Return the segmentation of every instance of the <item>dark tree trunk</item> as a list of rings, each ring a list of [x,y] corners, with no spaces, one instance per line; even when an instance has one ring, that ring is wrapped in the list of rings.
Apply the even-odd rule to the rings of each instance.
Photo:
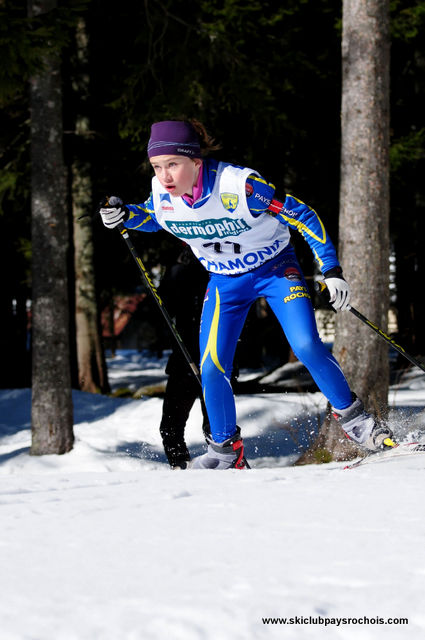
[[[84,142],[89,143],[90,133],[88,109],[89,81],[88,70],[88,40],[86,26],[84,20],[80,19],[77,25],[76,36],[77,73],[72,84],[78,93],[77,103],[79,112],[76,116],[75,125],[76,141],[72,166],[72,197],[75,277],[76,331],[78,369],[78,381],[81,391],[109,393],[106,363],[101,338],[101,329],[95,278],[93,236],[90,217],[92,213],[92,185],[90,175],[90,162],[80,159],[86,157]]]
[[[32,438],[31,455],[63,454],[72,449],[74,439],[73,432],[73,411],[71,389],[67,263],[68,233],[65,169],[63,158],[62,141],[62,109],[60,63],[59,56],[53,52],[44,59],[45,68],[31,78],[30,89],[31,110],[32,218],[32,279],[33,313],[32,378]],[[29,12],[33,15],[45,13],[56,7],[56,0],[29,1]]]
[[[339,233],[339,255],[346,278],[352,288],[354,306],[385,331],[387,326],[389,302],[389,46],[389,0],[345,0],[343,6],[343,30],[342,53],[343,70],[341,179]],[[388,347],[369,329],[348,313],[339,313],[337,317],[337,332],[334,351],[353,389],[371,409],[381,412],[387,404],[389,372],[388,363]]]
[[[105,393],[109,392],[108,378],[101,337],[94,271],[92,228],[90,218],[78,219],[82,214],[91,213],[91,186],[88,171],[89,167],[85,166],[86,171],[82,172],[82,168],[74,161],[73,168],[73,217],[74,239],[75,282],[76,304],[76,330],[79,386],[81,390],[94,393],[98,392]]]
[[[389,9],[389,0],[343,0],[342,74],[342,135],[339,234],[339,256],[345,276],[352,289],[352,302],[355,307],[386,332],[389,304]],[[352,389],[364,402],[366,407],[380,415],[386,412],[389,380],[388,347],[366,326],[348,312],[339,312],[337,316],[334,354],[341,365]],[[317,441],[302,463],[329,453],[335,459],[345,459],[354,456],[359,450],[348,441],[329,412]]]
[[[425,356],[425,338],[424,334],[425,316],[425,297],[417,292],[422,292],[425,269],[425,253],[423,249],[423,239],[425,235],[425,205],[413,192],[405,202],[406,210],[417,212],[408,226],[400,225],[397,231],[397,238],[395,242],[396,264],[397,314],[400,344],[409,352],[416,357]],[[403,368],[410,365],[401,355],[398,359],[398,366]]]

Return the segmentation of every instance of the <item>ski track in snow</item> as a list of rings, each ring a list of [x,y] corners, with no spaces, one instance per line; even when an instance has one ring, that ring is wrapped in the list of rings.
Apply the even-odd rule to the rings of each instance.
[[[298,454],[294,425],[303,433],[299,444],[305,446],[327,404],[321,394],[275,394],[237,397],[238,415],[253,468],[250,472],[171,471],[166,464],[158,432],[162,403],[160,399],[127,400],[74,392],[76,444],[72,452],[63,456],[30,457],[30,390],[0,390],[0,625],[0,640],[135,640],[350,639],[417,639],[425,637],[423,595],[425,591],[425,527],[423,491],[425,455],[407,456],[346,471],[343,463],[300,467],[288,466]],[[392,420],[400,438],[425,437],[424,424],[425,378],[413,372],[391,391]],[[331,619],[346,618],[408,618],[408,626],[372,623],[272,625],[262,624],[262,617],[295,617]],[[188,424],[187,441],[193,455],[203,451],[199,406],[195,406]],[[127,359],[120,361],[125,378]]]

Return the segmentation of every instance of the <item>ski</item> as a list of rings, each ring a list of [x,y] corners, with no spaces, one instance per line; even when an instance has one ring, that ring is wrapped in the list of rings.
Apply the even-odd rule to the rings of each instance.
[[[353,469],[366,464],[377,462],[382,462],[394,457],[423,453],[425,453],[425,443],[412,442],[397,444],[391,449],[381,450],[367,453],[364,457],[343,467],[344,470],[349,469]]]

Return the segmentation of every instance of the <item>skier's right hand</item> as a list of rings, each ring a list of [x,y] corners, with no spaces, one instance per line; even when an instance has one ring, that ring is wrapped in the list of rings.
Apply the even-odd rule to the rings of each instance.
[[[99,211],[102,218],[102,222],[107,228],[111,229],[124,222],[129,218],[129,211],[120,198],[116,196],[106,197],[100,204]]]

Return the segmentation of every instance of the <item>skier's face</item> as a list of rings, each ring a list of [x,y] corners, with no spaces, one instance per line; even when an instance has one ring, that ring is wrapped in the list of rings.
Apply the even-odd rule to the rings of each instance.
[[[173,197],[178,197],[186,194],[192,197],[193,191],[193,187],[197,181],[202,161],[201,159],[190,159],[186,157],[177,155],[162,155],[152,157],[150,161],[155,173],[161,184]]]

